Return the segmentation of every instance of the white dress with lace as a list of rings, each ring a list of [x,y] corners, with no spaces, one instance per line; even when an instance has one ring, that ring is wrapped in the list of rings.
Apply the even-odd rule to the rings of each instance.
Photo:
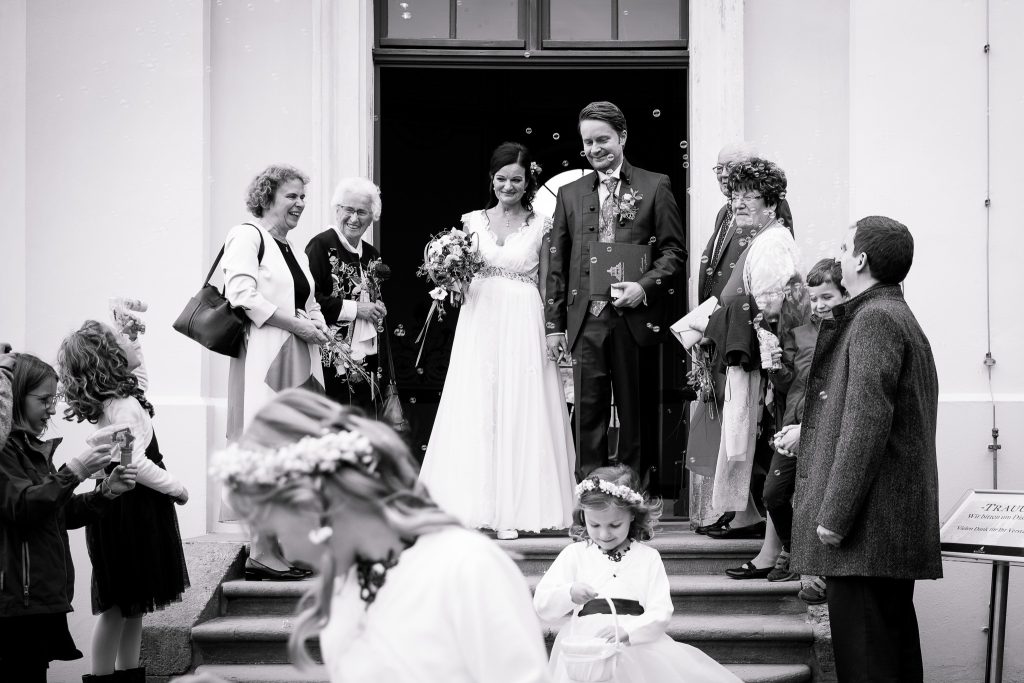
[[[462,216],[465,230],[475,235],[488,266],[471,284],[459,316],[447,376],[420,476],[435,500],[469,527],[533,531],[570,526],[574,485],[574,454],[566,403],[556,364],[547,357],[542,298],[537,285],[541,243],[551,219],[533,214],[523,226],[499,245],[483,210]]]

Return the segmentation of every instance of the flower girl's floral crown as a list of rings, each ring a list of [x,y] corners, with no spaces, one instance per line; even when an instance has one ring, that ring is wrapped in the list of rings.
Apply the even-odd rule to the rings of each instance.
[[[576,495],[579,499],[584,493],[596,490],[621,499],[632,505],[638,505],[643,503],[643,496],[625,485],[619,485],[612,482],[595,477],[590,477],[580,482],[576,488]]]
[[[294,443],[275,449],[250,450],[233,443],[214,455],[211,470],[213,475],[232,488],[280,485],[296,479],[335,472],[344,464],[350,465],[371,476],[377,476],[378,459],[369,440],[363,435],[355,431],[330,431],[318,436],[307,436]]]

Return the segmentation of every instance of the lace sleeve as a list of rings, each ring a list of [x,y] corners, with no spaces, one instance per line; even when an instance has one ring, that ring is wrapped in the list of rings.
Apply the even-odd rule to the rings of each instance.
[[[462,224],[463,230],[466,234],[471,234],[476,231],[476,228],[474,218],[478,212],[474,211],[463,214],[460,219]]]

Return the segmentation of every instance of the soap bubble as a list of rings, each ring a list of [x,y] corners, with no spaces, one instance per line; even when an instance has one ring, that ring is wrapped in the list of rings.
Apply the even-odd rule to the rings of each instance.
[[[400,15],[402,19],[407,20],[411,19],[412,17],[412,13],[408,11],[404,11]]]
[[[661,115],[661,110],[656,108],[652,112],[652,116],[655,118],[659,118]]]
[[[560,139],[560,134],[557,132],[556,132],[552,134],[552,136],[553,140],[557,140],[556,141]]]
[[[679,145],[681,149],[685,149],[688,147],[688,143],[686,140],[682,140],[679,144]]]
[[[569,162],[567,160],[563,160],[562,162],[562,166],[564,167],[568,167],[569,166]]]
[[[529,135],[530,134],[532,134],[532,127],[528,127],[525,129],[525,133]]]
[[[689,168],[689,162],[687,161],[683,161],[682,166],[685,169]]]

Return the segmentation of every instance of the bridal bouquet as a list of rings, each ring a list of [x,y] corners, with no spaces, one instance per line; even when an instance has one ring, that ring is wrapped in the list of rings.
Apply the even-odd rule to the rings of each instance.
[[[433,301],[422,330],[416,341],[422,345],[415,364],[418,366],[428,328],[435,314],[438,320],[443,319],[445,302],[455,307],[462,304],[473,277],[483,269],[485,263],[473,236],[453,227],[449,230],[432,237],[424,249],[424,261],[417,271],[418,275],[427,277],[435,284],[435,288],[429,293]]]
[[[148,305],[137,299],[121,297],[109,299],[109,306],[113,321],[117,330],[134,342],[139,335],[145,333],[146,326],[139,313],[147,311]]]

